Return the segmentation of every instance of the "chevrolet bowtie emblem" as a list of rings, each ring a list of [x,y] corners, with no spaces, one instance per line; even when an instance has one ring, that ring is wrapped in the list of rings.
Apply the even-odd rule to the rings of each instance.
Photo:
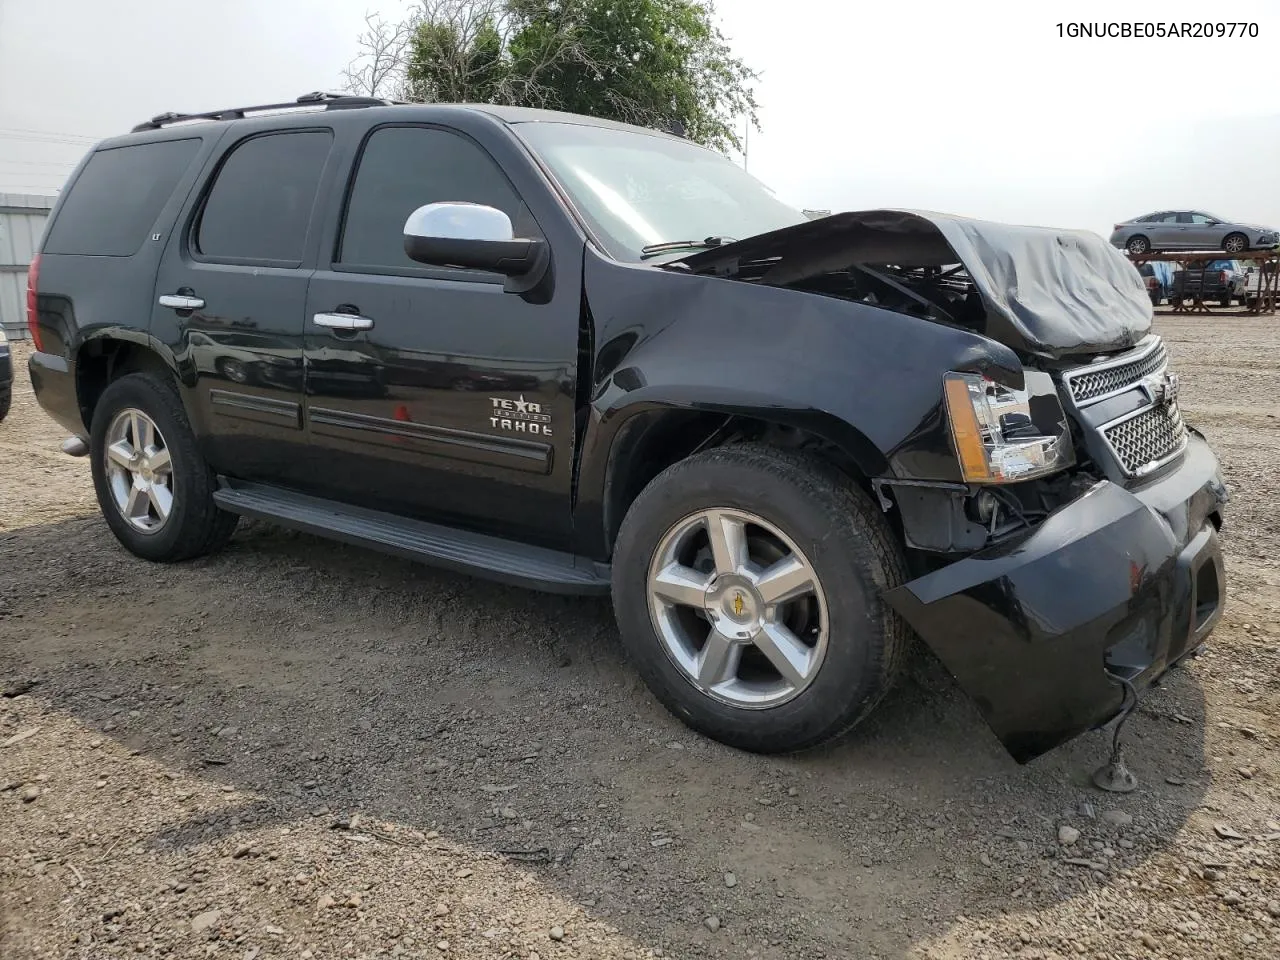
[[[741,616],[744,609],[744,600],[743,596],[740,592],[735,594],[733,605],[734,611],[736,616]]]

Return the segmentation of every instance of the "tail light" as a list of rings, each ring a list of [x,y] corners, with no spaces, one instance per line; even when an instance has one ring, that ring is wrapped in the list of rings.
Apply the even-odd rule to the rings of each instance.
[[[38,321],[37,300],[38,279],[41,255],[37,253],[31,262],[28,270],[26,300],[28,329],[36,351],[43,351]]]

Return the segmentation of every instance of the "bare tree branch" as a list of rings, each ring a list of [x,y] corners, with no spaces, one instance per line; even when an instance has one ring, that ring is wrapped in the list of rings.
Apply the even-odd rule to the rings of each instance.
[[[406,52],[411,33],[411,24],[409,20],[394,24],[384,21],[380,14],[367,13],[365,17],[366,30],[356,38],[359,52],[343,72],[346,90],[362,96],[399,98],[403,91],[403,79]]]

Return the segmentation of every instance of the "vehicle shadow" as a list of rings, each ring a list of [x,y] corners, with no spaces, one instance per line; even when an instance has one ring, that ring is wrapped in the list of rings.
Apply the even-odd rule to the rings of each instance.
[[[144,848],[175,849],[300,820],[329,823],[357,813],[478,851],[546,851],[547,864],[519,864],[567,899],[668,956],[906,956],[918,943],[942,937],[961,919],[1036,909],[1105,885],[1167,844],[1204,795],[1203,694],[1188,670],[1177,671],[1147,698],[1126,729],[1127,757],[1143,785],[1120,798],[1092,789],[1088,774],[1106,758],[1106,735],[1091,733],[1022,768],[1013,763],[936,661],[918,651],[901,687],[846,741],[804,755],[768,758],[735,751],[694,735],[653,701],[622,657],[608,602],[541,595],[427,568],[261,524],[244,524],[223,554],[176,566],[153,566],[123,552],[98,518],[90,517],[0,534],[0,568],[9,582],[0,593],[0,678],[27,674],[40,682],[30,695],[145,756],[256,798],[215,813],[187,813],[140,840]],[[1063,852],[1056,831],[1067,821],[1085,834],[1077,846]],[[1132,814],[1133,824],[1119,829],[1098,816],[1112,807]],[[1064,862],[1063,856],[1103,865],[1101,872]]]

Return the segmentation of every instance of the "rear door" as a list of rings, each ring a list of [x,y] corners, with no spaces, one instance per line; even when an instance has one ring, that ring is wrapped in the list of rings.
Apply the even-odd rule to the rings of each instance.
[[[1175,248],[1180,244],[1180,234],[1176,213],[1166,212],[1154,217],[1150,225],[1149,234],[1153,250]]]
[[[305,452],[301,415],[303,382],[302,345],[306,288],[314,267],[313,214],[322,186],[332,174],[333,132],[326,128],[257,130],[237,138],[217,159],[201,190],[192,196],[164,253],[157,277],[152,330],[177,356],[188,384],[188,404],[205,455],[215,470],[248,479],[288,481],[305,472],[301,454]]]
[[[487,147],[461,130],[432,125],[400,123],[375,127],[361,142],[347,196],[334,205],[334,239],[309,286],[306,311],[307,417],[314,461],[326,465],[308,484],[320,494],[356,505],[492,532],[562,548],[569,542],[578,335],[581,306],[582,243],[537,222],[526,201],[541,203],[543,221],[557,221],[546,188],[524,197]],[[403,240],[404,221],[417,207],[442,200],[488,204],[509,214],[517,236],[546,237],[551,243],[555,284],[548,303],[503,291],[503,277],[476,270],[429,268],[406,257]],[[352,318],[352,327],[333,326],[335,318]]]

